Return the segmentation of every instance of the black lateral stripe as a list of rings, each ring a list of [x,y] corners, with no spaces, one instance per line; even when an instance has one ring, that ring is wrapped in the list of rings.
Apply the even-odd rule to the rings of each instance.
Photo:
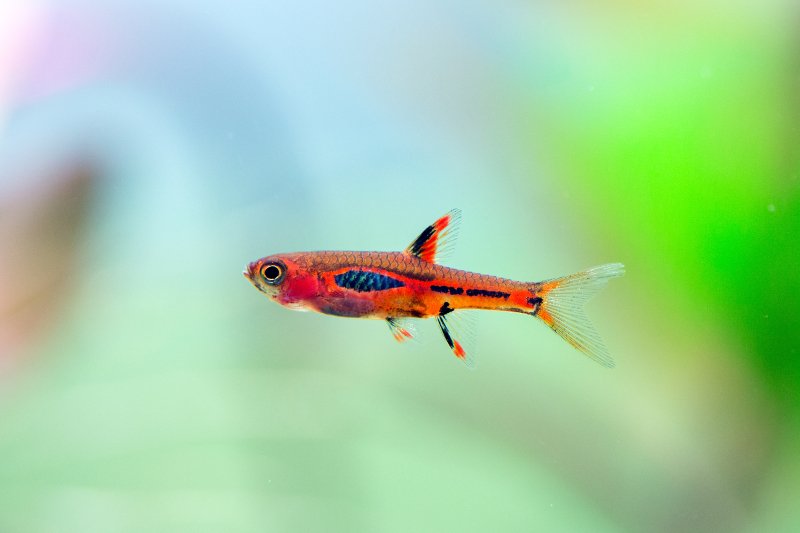
[[[449,313],[454,311],[454,309],[449,306],[449,302],[444,302],[444,303],[441,307],[439,313],[440,316],[443,316]]]
[[[450,348],[454,350],[454,344],[445,321],[445,318],[440,315],[437,319],[439,325],[443,335]]]
[[[501,291],[493,291],[481,289],[467,289],[466,293],[468,297],[469,296],[483,296],[497,298],[502,298],[507,299],[510,297],[510,293],[505,292]]]
[[[427,227],[423,231],[413,243],[410,248],[411,254],[418,255],[425,244],[435,233],[435,228],[431,225]]]
[[[531,305],[534,308],[531,314],[536,315],[538,312],[543,301],[541,297],[533,297],[527,299],[527,303]]]
[[[464,289],[460,287],[454,287],[437,285],[433,285],[430,287],[432,291],[442,293],[454,295],[459,295],[464,293]]]

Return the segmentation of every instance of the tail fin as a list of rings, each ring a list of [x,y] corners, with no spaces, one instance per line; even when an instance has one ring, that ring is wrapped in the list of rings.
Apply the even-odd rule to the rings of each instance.
[[[614,362],[596,331],[586,316],[582,306],[611,279],[624,274],[624,265],[620,263],[613,263],[591,268],[582,272],[540,283],[539,294],[543,300],[534,314],[540,318],[552,329],[573,346],[604,366],[613,368]]]

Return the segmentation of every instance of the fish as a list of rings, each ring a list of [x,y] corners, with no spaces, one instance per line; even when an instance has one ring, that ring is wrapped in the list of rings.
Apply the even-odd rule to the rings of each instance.
[[[474,366],[474,352],[465,340],[471,331],[461,331],[455,318],[461,311],[474,309],[520,313],[536,317],[575,348],[605,367],[612,367],[616,364],[584,312],[584,304],[610,280],[624,274],[624,264],[609,263],[566,276],[535,282],[519,281],[451,268],[442,264],[442,260],[452,248],[460,227],[461,211],[455,208],[428,226],[402,251],[319,251],[276,254],[263,257],[246,265],[243,274],[256,288],[277,303],[290,309],[344,317],[384,320],[396,340],[402,342],[416,337],[413,319],[435,319],[447,345],[454,355],[469,366]]]

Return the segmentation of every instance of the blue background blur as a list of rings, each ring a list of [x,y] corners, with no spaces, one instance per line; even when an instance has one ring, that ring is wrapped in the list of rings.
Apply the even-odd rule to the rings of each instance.
[[[104,531],[792,531],[800,528],[800,329],[798,325],[800,205],[798,6],[792,1],[508,2],[249,2],[6,0],[0,11],[0,532]],[[451,356],[433,323],[421,323],[422,343],[398,346],[384,324],[288,312],[265,300],[239,273],[246,262],[271,253],[315,249],[401,250],[431,221],[456,206],[465,212],[459,247],[448,265],[524,280],[546,279],[610,261],[625,262],[628,273],[591,302],[589,313],[618,364],[613,371],[594,364],[528,316],[478,314],[478,368],[470,372]]]

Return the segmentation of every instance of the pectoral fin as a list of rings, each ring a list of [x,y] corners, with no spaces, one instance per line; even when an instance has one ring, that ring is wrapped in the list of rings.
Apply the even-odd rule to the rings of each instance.
[[[414,325],[408,319],[395,318],[389,317],[386,321],[394,338],[399,342],[403,342],[414,339],[416,332]]]

